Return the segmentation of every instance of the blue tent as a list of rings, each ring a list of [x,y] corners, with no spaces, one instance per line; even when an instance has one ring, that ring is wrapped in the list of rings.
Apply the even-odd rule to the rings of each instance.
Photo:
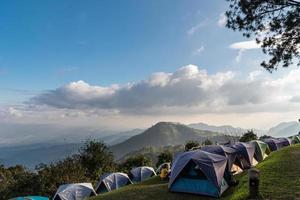
[[[224,178],[224,174],[227,163],[228,158],[220,155],[214,154],[200,150],[193,151],[185,152],[177,156],[175,160],[171,170],[171,174],[169,183],[168,187],[171,192],[179,192],[197,194],[211,196],[216,197],[220,197],[224,191],[228,188],[228,185]]]
[[[143,167],[138,167],[131,170],[129,175],[130,179],[134,182],[141,182],[153,176],[156,176],[156,173],[152,167],[142,166]]]
[[[24,197],[19,197],[11,199],[9,200],[49,200],[49,198],[48,197],[36,196],[28,196]]]
[[[254,160],[255,147],[253,145],[246,143],[238,142],[233,145],[232,148],[236,149],[237,153],[237,158],[239,159],[236,159],[235,164],[239,166],[243,170],[251,168],[254,164],[253,160],[254,162],[255,158]],[[257,164],[257,161],[256,162]]]
[[[127,185],[132,184],[132,183],[130,179],[127,174],[118,172],[114,173],[111,173],[101,176],[97,185],[96,190],[97,193],[103,193],[111,191]]]
[[[279,143],[281,143],[278,139],[272,138],[267,138],[269,139],[264,139],[263,141],[268,144],[269,148],[271,151],[275,151],[281,148],[283,146]]]
[[[279,141],[280,148],[288,146],[290,146],[292,142],[292,140],[288,138],[280,138],[276,139]]]

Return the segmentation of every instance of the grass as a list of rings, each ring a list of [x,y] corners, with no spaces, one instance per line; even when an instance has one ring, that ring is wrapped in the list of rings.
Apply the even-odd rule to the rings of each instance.
[[[260,171],[261,175],[260,192],[263,198],[263,199],[278,200],[282,199],[289,200],[300,200],[300,144],[284,148],[271,154],[266,160],[257,165],[257,167]],[[147,200],[151,199],[162,200],[211,200],[212,198],[202,196],[178,193],[172,193],[168,191],[167,185],[167,181],[161,181],[157,176],[139,184],[130,185],[108,193],[99,195],[96,197],[91,198],[88,200]],[[248,192],[248,180],[247,173],[245,172],[236,177],[240,182],[238,186],[229,188],[223,195],[221,199],[224,200],[242,200],[247,198]]]

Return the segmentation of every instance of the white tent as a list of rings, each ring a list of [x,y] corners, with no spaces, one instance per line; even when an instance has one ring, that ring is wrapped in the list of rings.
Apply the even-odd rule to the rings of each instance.
[[[69,184],[61,185],[58,189],[53,199],[54,200],[82,200],[91,196],[95,196],[97,195],[91,183],[76,183],[74,184]]]
[[[156,173],[152,167],[144,166],[140,167],[138,167],[131,170],[130,173],[130,177],[133,182],[141,182],[153,176],[156,176]]]
[[[96,192],[99,193],[103,193],[111,191],[117,189],[126,185],[132,184],[131,180],[130,179],[127,174],[118,172],[114,173],[112,173],[106,174],[100,177],[98,184],[96,188]]]

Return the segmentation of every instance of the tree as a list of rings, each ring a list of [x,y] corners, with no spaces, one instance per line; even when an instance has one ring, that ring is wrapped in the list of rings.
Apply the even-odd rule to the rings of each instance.
[[[192,148],[196,148],[200,147],[200,143],[198,141],[190,140],[192,141],[188,141],[185,145],[185,151],[188,151],[194,149]]]
[[[0,191],[0,200],[4,200],[12,198],[18,196],[26,196],[35,193],[35,194],[39,194],[39,186],[38,181],[36,181],[38,178],[36,173],[28,171],[27,169],[22,166],[18,165],[17,166],[6,168],[3,166],[0,167],[1,178]]]
[[[203,145],[207,146],[208,145],[212,145],[213,143],[211,140],[207,139],[203,142]]]
[[[253,130],[248,130],[247,132],[243,134],[243,136],[238,140],[241,142],[248,142],[253,140],[257,140],[258,138],[256,134],[255,134]]]
[[[78,155],[73,155],[73,156],[65,158],[64,160],[58,161],[56,163],[52,163],[48,165],[42,164],[36,167],[37,175],[38,175],[36,180],[39,184],[39,189],[35,191],[35,193],[39,192],[41,194],[47,196],[53,196],[60,185],[69,183],[86,182],[91,182],[96,180],[92,180],[86,177],[84,168],[82,167],[80,159]]]
[[[262,48],[263,52],[271,57],[268,61],[263,61],[261,64],[264,68],[271,72],[277,70],[279,65],[282,64],[282,67],[287,67],[292,64],[294,59],[296,59],[297,65],[300,65],[300,25],[300,2],[297,0],[227,0],[230,4],[227,13],[226,11],[227,21],[226,27],[243,32],[243,36],[249,38],[253,36],[255,37],[256,41]]]
[[[95,180],[99,178],[99,176],[105,173],[114,171],[116,166],[115,162],[114,161],[114,157],[112,153],[109,149],[103,142],[94,140],[90,140],[92,141],[87,141],[84,146],[80,149],[79,154],[79,156],[81,164],[85,171],[87,177],[91,179],[91,180]]]
[[[171,152],[170,151],[166,151],[161,153],[158,155],[158,160],[156,164],[157,167],[164,163],[168,162],[172,162],[173,156]]]
[[[139,155],[131,157],[130,157],[123,162],[119,167],[121,171],[123,171],[127,173],[133,168],[143,166],[151,166],[152,164],[151,160],[147,157],[141,154],[139,154]]]

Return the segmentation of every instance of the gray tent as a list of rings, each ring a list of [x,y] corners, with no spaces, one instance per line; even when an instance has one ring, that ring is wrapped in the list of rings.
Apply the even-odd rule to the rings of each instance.
[[[76,183],[74,184],[69,184],[61,185],[58,189],[53,199],[54,200],[82,200],[92,196],[96,196],[97,195],[91,183]]]
[[[149,178],[153,176],[156,176],[156,173],[152,167],[142,166],[143,167],[138,167],[131,170],[130,173],[129,177],[130,177],[133,182],[141,182],[148,179]]]
[[[199,150],[181,153],[176,159],[173,164],[171,171],[170,181],[168,186],[170,191],[175,192],[191,193],[195,194],[206,195],[216,197],[220,197],[224,191],[228,188],[228,185],[224,178],[224,174],[226,167],[228,158],[224,156],[219,155]]]
[[[111,173],[101,176],[97,185],[96,190],[97,193],[103,193],[111,191],[117,189],[126,185],[132,184],[131,180],[130,179],[127,174],[118,172],[116,173]]]
[[[244,170],[247,169],[251,168],[253,165],[257,164],[257,162],[254,157],[255,149],[256,148],[252,145],[247,143],[237,142],[239,143],[236,143],[231,147],[237,150],[237,156],[236,163],[240,168]]]
[[[228,158],[227,166],[226,169],[224,177],[228,184],[229,183],[235,182],[232,175],[236,172],[234,167],[233,166],[237,158],[237,150],[231,147],[220,145],[209,145],[201,148],[201,150],[211,153],[212,153],[224,156]]]

